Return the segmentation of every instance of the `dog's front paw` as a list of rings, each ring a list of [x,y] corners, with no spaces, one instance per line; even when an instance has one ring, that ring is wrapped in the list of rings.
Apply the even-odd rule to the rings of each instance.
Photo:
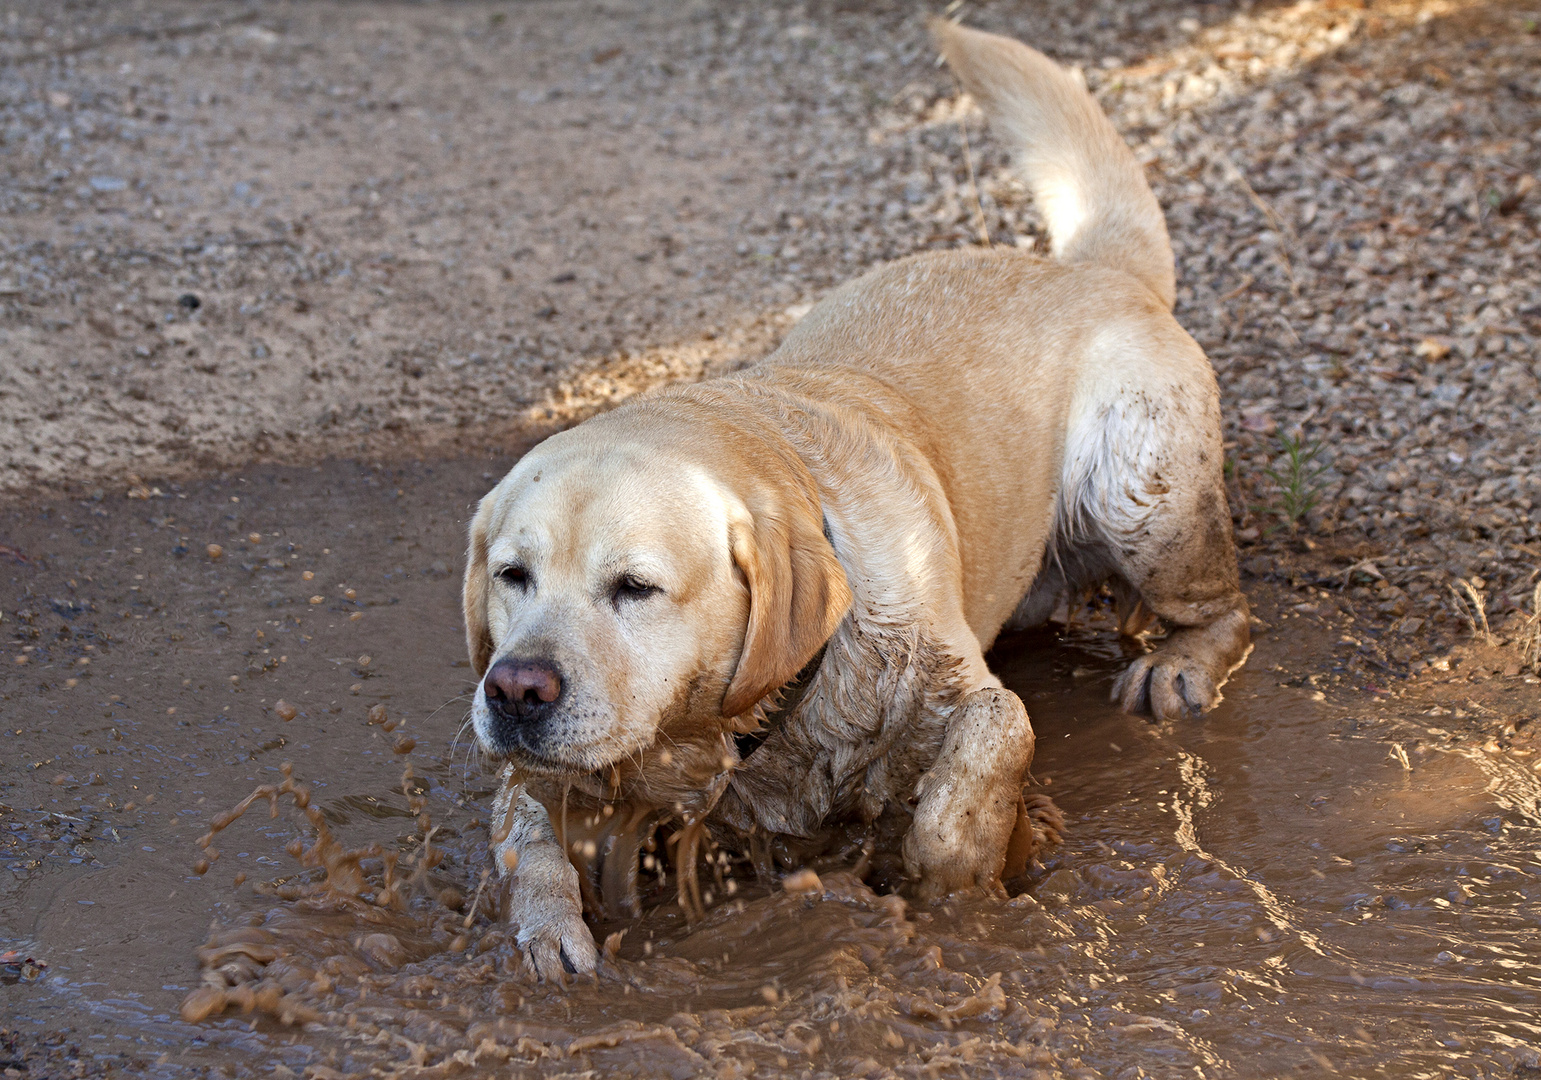
[[[508,911],[509,921],[517,927],[516,942],[534,974],[542,981],[563,982],[568,975],[586,975],[594,972],[597,960],[597,951],[593,937],[583,919],[577,871],[554,845],[544,845],[533,850],[527,849],[510,887]]]
[[[934,900],[961,889],[980,888],[993,893],[1001,892],[1001,875],[1018,815],[1023,775],[1032,759],[1035,739],[1024,707],[1016,695],[1000,688],[984,688],[966,696],[950,721],[942,752],[918,784],[916,810],[902,847],[906,874],[918,881],[917,892],[921,900]]]
[[[952,812],[946,808],[933,805],[921,807],[903,841],[902,852],[907,874],[916,880],[916,897],[925,902],[938,900],[958,891],[978,889],[994,895],[1001,892],[1001,877],[1013,819],[1007,819],[1004,806],[988,807],[999,812],[978,814],[971,810]]]
[[[561,983],[569,976],[593,974],[597,961],[597,949],[591,933],[578,912],[572,911],[528,929],[521,927],[516,940],[531,970],[541,981]]]

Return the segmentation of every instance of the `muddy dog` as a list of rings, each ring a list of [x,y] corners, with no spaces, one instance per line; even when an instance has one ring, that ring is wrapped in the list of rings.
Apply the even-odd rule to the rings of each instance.
[[[1082,85],[1044,56],[1012,40],[936,22],[932,29],[951,67],[1011,148],[1052,235],[1052,258],[1001,248],[931,252],[886,265],[832,292],[763,364],[724,378],[655,390],[540,443],[482,501],[472,524],[463,598],[469,651],[479,677],[471,719],[484,752],[507,763],[492,838],[519,944],[541,978],[592,970],[597,955],[582,907],[633,905],[639,841],[662,818],[683,824],[675,865],[693,866],[701,829],[753,852],[764,867],[772,844],[814,843],[838,827],[899,835],[906,886],[922,900],[969,888],[996,889],[1055,828],[1052,809],[1022,799],[1035,739],[1023,703],[990,672],[983,656],[1001,630],[1044,623],[1061,595],[1110,581],[1130,632],[1159,617],[1169,632],[1116,680],[1113,697],[1125,709],[1171,719],[1205,712],[1249,650],[1248,607],[1240,590],[1223,477],[1217,384],[1204,352],[1173,318],[1174,264],[1162,213],[1134,158]]]

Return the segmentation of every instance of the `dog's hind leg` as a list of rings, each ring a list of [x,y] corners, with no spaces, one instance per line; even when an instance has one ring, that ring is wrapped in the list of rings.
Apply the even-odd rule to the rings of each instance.
[[[1071,497],[1067,506],[1090,543],[1100,546],[1118,578],[1121,618],[1137,630],[1145,612],[1160,618],[1168,628],[1167,637],[1151,652],[1134,661],[1113,686],[1113,697],[1125,710],[1166,719],[1199,715],[1219,702],[1221,685],[1250,652],[1249,607],[1241,592],[1228,503],[1224,488],[1218,397],[1207,361],[1192,344],[1175,355],[1151,362],[1154,373],[1143,385],[1127,386],[1105,398],[1094,420],[1074,435],[1067,459]],[[1160,377],[1177,369],[1179,378]]]
[[[1169,626],[1168,635],[1154,650],[1134,660],[1114,684],[1112,697],[1129,713],[1149,713],[1160,720],[1199,715],[1219,702],[1222,684],[1250,653],[1249,608],[1237,585],[1234,556],[1229,541],[1230,518],[1227,510],[1209,511],[1224,521],[1201,521],[1167,539],[1176,549],[1169,558],[1131,559],[1128,572],[1142,604]],[[1223,527],[1225,544],[1218,543],[1213,534]]]

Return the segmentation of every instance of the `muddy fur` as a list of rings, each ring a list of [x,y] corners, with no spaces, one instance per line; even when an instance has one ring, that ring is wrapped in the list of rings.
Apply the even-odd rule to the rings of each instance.
[[[1063,825],[1049,805],[1022,797],[1035,739],[1023,704],[990,670],[983,656],[1002,629],[1045,621],[1060,597],[1112,580],[1127,629],[1159,617],[1170,633],[1115,684],[1121,706],[1171,720],[1207,711],[1248,649],[1248,609],[1239,582],[1224,489],[1218,394],[1208,358],[1172,317],[1172,256],[1161,214],[1130,152],[1076,80],[1042,56],[1010,40],[936,24],[943,53],[1021,158],[1022,174],[1047,217],[1055,258],[1000,248],[925,253],[878,268],[828,294],[763,364],[726,377],[656,390],[547,440],[524,457],[482,502],[472,526],[465,587],[467,638],[475,667],[550,671],[561,693],[474,695],[473,726],[485,751],[509,759],[510,814],[546,815],[557,828],[522,823],[517,876],[549,897],[584,898],[518,935],[543,977],[586,968],[587,950],[568,942],[582,909],[627,910],[640,830],[672,819],[682,907],[701,912],[694,856],[710,836],[748,850],[764,872],[840,840],[898,839],[902,858],[880,875],[925,901],[967,888],[997,893]],[[761,746],[742,759],[732,736],[768,726]],[[779,706],[815,656],[818,667],[788,710]]]
[[[872,822],[892,800],[910,804],[919,775],[934,762],[961,692],[957,677],[958,663],[918,628],[894,618],[895,613],[855,609],[829,643],[821,668],[798,706],[734,772],[715,818],[743,833],[759,830],[810,839],[829,827],[830,820],[850,814]]]

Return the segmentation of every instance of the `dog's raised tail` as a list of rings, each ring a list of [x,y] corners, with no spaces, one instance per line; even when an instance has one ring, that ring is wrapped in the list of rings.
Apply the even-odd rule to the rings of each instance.
[[[1045,219],[1054,255],[1061,260],[1091,262],[1121,269],[1141,280],[1169,309],[1176,299],[1173,257],[1163,214],[1134,156],[1087,90],[1068,72],[1042,54],[1013,39],[960,27],[945,19],[933,18],[929,26],[948,64],[1017,157],[1017,165]]]

